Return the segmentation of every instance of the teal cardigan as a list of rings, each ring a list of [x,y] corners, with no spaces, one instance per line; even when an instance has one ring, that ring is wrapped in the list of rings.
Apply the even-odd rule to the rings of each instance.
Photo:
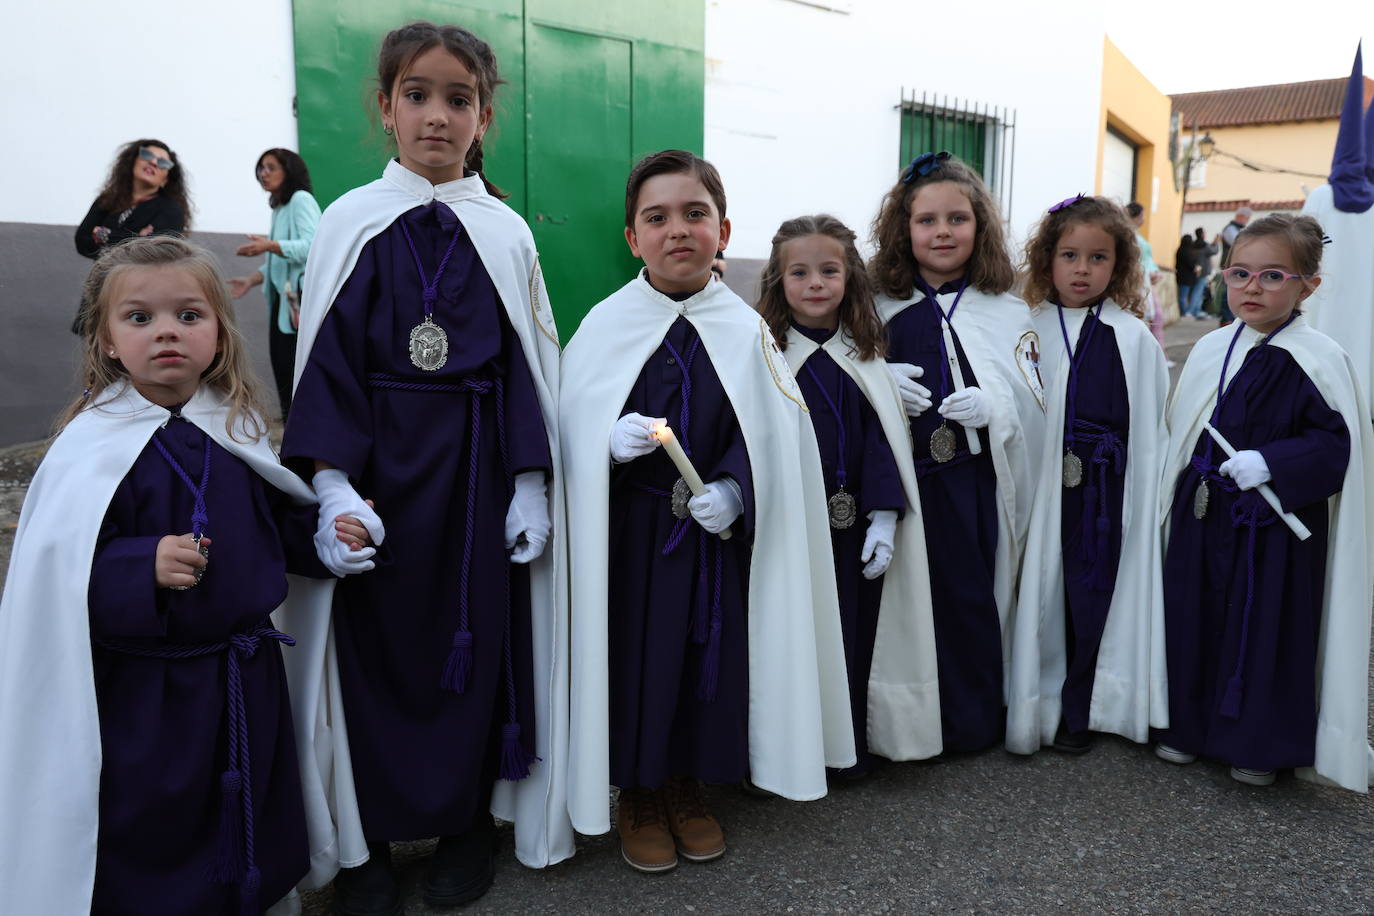
[[[263,291],[269,307],[268,321],[272,321],[274,315],[279,331],[294,335],[289,307],[283,302],[285,289],[288,283],[299,294],[307,257],[321,214],[320,206],[310,192],[298,189],[288,202],[272,209],[270,239],[278,242],[282,251],[282,256],[268,251],[265,264],[258,271],[264,275]]]

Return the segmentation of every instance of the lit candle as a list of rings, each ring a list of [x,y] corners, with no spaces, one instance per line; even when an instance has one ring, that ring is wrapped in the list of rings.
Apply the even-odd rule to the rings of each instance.
[[[683,479],[694,496],[700,496],[705,494],[707,488],[669,426],[664,423],[655,423],[653,431],[653,435],[660,443],[678,470]],[[722,540],[729,540],[732,534],[728,528],[718,533]]]

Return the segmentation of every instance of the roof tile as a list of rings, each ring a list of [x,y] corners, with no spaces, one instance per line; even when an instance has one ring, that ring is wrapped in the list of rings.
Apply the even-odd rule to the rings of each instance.
[[[1347,76],[1342,78],[1172,95],[1173,111],[1180,114],[1183,128],[1202,128],[1334,119],[1339,118],[1348,81]],[[1364,100],[1367,105],[1374,96],[1374,79],[1365,77]]]

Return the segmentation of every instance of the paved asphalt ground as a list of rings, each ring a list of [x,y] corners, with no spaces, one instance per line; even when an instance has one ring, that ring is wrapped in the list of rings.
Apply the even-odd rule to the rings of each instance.
[[[835,789],[826,799],[806,804],[755,798],[727,786],[707,792],[726,830],[729,849],[723,859],[658,876],[640,876],[622,863],[615,835],[580,838],[575,858],[543,871],[526,870],[513,859],[510,826],[503,826],[495,887],[466,912],[579,913],[891,912],[1170,913],[1177,912],[1374,913],[1374,799],[1305,783],[1285,773],[1271,789],[1257,789],[1234,783],[1223,766],[1203,761],[1184,768],[1160,762],[1147,749],[1117,738],[1100,738],[1091,754],[1073,758],[1048,751],[1023,759],[997,749],[935,763],[889,765],[858,785]],[[8,545],[25,483],[40,449],[25,445],[0,452],[0,563],[8,563]],[[412,916],[439,913],[424,906],[418,888],[430,842],[397,845],[395,857],[407,887],[407,912]],[[1169,354],[1181,365],[1193,341],[1214,324],[1184,320],[1168,332]],[[331,890],[306,895],[305,914],[330,913]]]

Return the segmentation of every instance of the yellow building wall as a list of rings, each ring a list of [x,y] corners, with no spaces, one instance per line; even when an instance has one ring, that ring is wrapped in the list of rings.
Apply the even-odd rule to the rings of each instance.
[[[1188,193],[1188,202],[1247,200],[1261,201],[1300,200],[1306,197],[1303,185],[1309,190],[1326,183],[1339,124],[1337,119],[1321,121],[1211,128],[1207,131],[1215,142],[1215,151],[1206,164],[1203,187],[1191,187]],[[1307,176],[1255,171],[1245,167],[1228,153],[1265,167],[1278,167],[1311,174]]]
[[[1141,232],[1151,243],[1156,262],[1163,268],[1171,268],[1180,237],[1181,195],[1173,185],[1173,167],[1167,152],[1172,105],[1170,98],[1158,90],[1109,39],[1104,39],[1101,107],[1094,193],[1101,193],[1104,145],[1109,125],[1138,147],[1136,183],[1139,200],[1148,210]],[[1158,183],[1158,197],[1151,208],[1156,179]]]

